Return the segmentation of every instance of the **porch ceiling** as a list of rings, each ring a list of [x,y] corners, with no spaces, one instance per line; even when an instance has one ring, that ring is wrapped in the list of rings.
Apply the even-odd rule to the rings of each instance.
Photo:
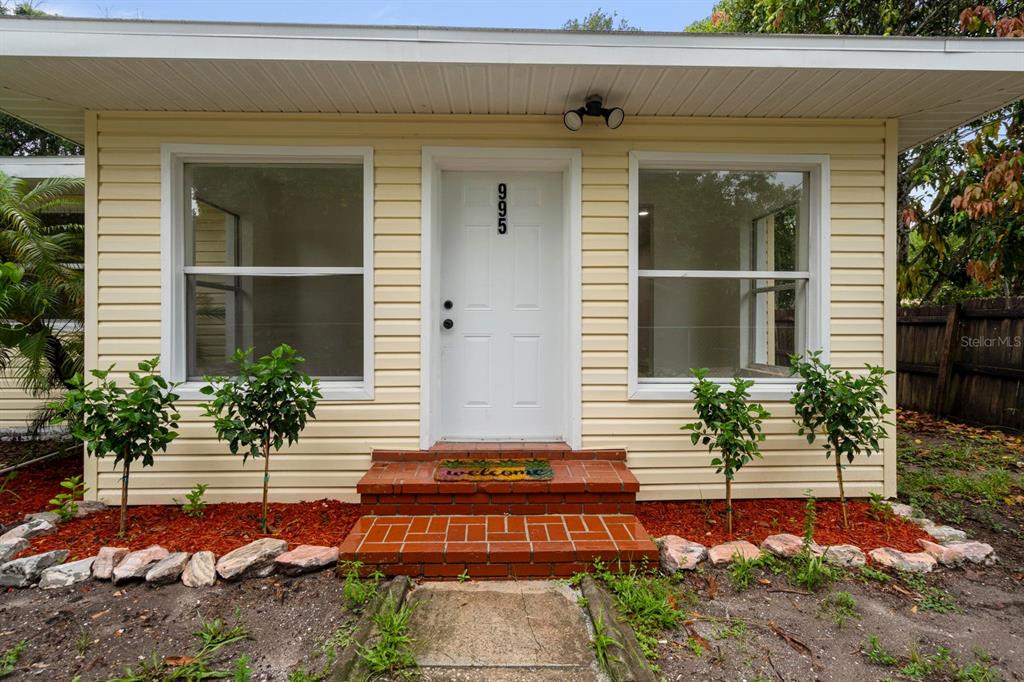
[[[908,148],[1024,95],[1024,40],[672,34],[245,24],[74,19],[0,18],[0,109],[77,141],[83,140],[85,110],[271,112],[489,114],[560,114],[593,92],[634,116],[899,119],[899,147]]]

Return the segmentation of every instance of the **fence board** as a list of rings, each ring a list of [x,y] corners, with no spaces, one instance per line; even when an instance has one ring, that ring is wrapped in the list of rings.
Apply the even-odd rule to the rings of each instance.
[[[898,310],[897,359],[897,400],[901,407],[936,414],[945,414],[972,422],[1024,430],[1024,298],[1003,298],[968,301],[956,306],[919,305]]]

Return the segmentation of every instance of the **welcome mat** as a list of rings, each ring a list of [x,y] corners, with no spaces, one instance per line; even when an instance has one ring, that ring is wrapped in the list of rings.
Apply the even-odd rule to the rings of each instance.
[[[447,482],[460,481],[548,481],[555,477],[549,461],[537,459],[521,460],[463,460],[453,459],[440,461],[434,473],[434,480]]]

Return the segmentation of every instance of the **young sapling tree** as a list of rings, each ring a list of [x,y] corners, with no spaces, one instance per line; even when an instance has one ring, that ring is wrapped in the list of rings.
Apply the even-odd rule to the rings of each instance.
[[[820,350],[808,354],[805,358],[791,356],[792,371],[801,377],[790,402],[794,405],[799,434],[805,436],[809,444],[814,443],[819,432],[824,438],[823,447],[827,458],[834,457],[844,528],[848,528],[849,524],[843,477],[843,457],[851,464],[858,454],[870,455],[881,450],[881,442],[886,438],[887,416],[894,410],[885,403],[886,392],[885,377],[893,373],[877,366],[866,365],[867,373],[856,376],[847,371],[837,370],[821,360]]]
[[[762,429],[762,421],[771,415],[761,404],[748,401],[752,381],[735,378],[730,389],[707,379],[708,369],[691,370],[698,380],[691,390],[695,396],[694,407],[698,420],[680,428],[690,431],[691,442],[695,445],[700,442],[708,447],[709,452],[716,453],[710,463],[716,467],[716,474],[724,474],[726,498],[726,527],[729,534],[733,533],[732,482],[737,472],[752,459],[761,457],[759,444],[766,439]]]
[[[56,413],[55,421],[68,423],[72,436],[85,444],[87,453],[98,458],[113,454],[115,466],[122,465],[119,537],[126,533],[129,478],[132,464],[140,460],[143,467],[154,465],[154,453],[165,450],[177,436],[179,415],[174,405],[179,396],[173,392],[177,385],[168,382],[158,373],[159,357],[137,363],[138,371],[129,371],[130,387],[124,387],[108,377],[114,367],[89,372],[98,382],[86,382],[81,375],[74,377],[64,399],[48,405]]]
[[[203,404],[205,416],[212,416],[218,439],[227,441],[233,455],[242,450],[243,462],[250,457],[263,457],[264,464],[261,528],[264,533],[268,532],[268,500],[271,447],[278,451],[283,445],[296,443],[309,418],[313,418],[317,400],[321,398],[318,381],[300,371],[299,367],[304,361],[291,346],[283,344],[255,361],[248,360],[253,351],[237,350],[232,359],[238,366],[237,377],[206,377],[208,384],[199,390],[213,400]]]

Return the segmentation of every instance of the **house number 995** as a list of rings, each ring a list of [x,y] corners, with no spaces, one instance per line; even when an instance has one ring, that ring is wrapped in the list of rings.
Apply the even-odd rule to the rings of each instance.
[[[497,228],[498,234],[503,235],[507,233],[507,187],[506,183],[499,183],[497,188],[498,194],[498,199]]]

